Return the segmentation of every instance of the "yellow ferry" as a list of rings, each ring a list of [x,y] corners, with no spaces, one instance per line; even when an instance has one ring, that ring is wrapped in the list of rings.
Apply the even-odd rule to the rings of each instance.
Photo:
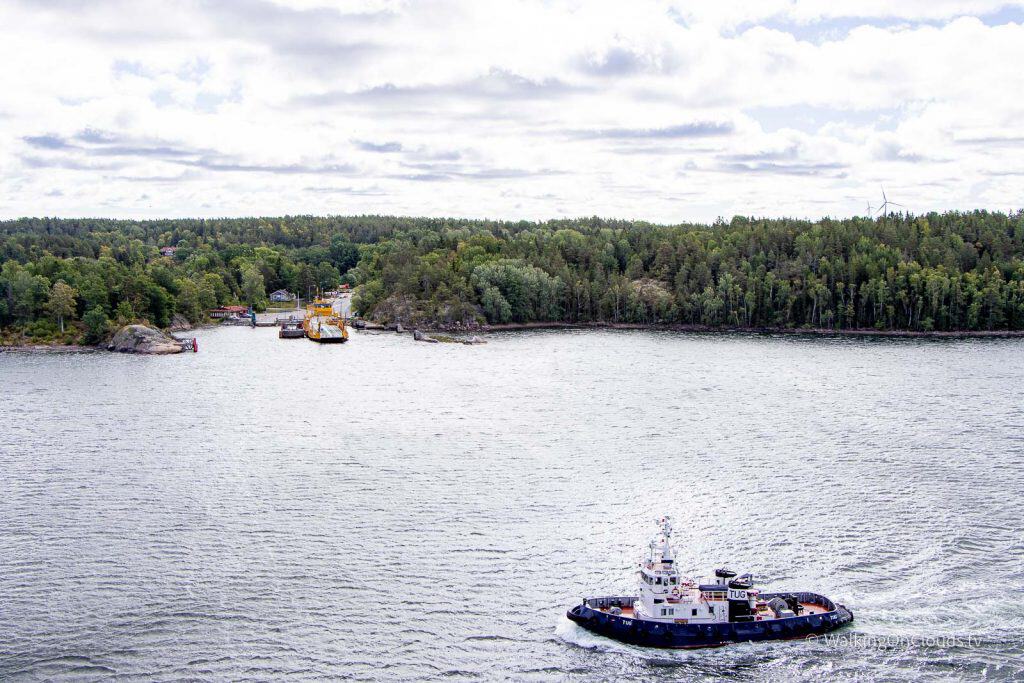
[[[306,308],[306,314],[303,324],[303,329],[307,338],[320,343],[342,343],[348,341],[348,332],[344,318],[338,315],[333,308],[333,302],[318,296]]]

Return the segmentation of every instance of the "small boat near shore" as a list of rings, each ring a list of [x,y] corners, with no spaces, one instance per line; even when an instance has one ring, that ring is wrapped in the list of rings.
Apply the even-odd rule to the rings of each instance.
[[[854,614],[847,608],[821,595],[807,591],[766,593],[754,588],[753,577],[749,574],[739,575],[726,568],[716,569],[714,578],[695,580],[682,576],[676,567],[671,542],[672,525],[668,517],[659,520],[660,532],[650,543],[648,556],[638,567],[639,594],[635,596],[588,597],[567,612],[568,618],[591,632],[634,645],[665,648],[690,648],[711,647],[740,642],[805,638],[821,635],[852,622]]]
[[[302,321],[294,318],[291,318],[279,321],[280,328],[279,331],[279,338],[285,339],[292,338],[301,338],[305,337],[305,332]]]

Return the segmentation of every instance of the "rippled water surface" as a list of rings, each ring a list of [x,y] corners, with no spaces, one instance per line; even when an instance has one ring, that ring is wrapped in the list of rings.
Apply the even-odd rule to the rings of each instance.
[[[200,331],[200,353],[171,357],[0,354],[0,679],[424,679],[780,679],[1011,679],[1024,677],[1024,401],[1024,340],[955,341],[811,339],[628,332],[540,332],[493,334],[485,347],[414,343],[408,336],[363,333],[341,347],[278,339],[273,329],[228,328]],[[724,562],[762,577],[766,588],[818,591],[850,606],[857,619],[839,642],[799,641],[677,652],[626,647],[582,631],[563,616],[583,595],[632,593],[634,564],[662,513],[675,516],[678,559],[685,570],[699,575]]]

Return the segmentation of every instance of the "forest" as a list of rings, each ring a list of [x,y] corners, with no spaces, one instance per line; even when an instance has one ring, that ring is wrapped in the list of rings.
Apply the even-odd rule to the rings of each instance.
[[[595,218],[527,222],[364,216],[291,216],[276,218],[125,220],[28,218],[0,222],[0,326],[6,339],[96,343],[116,325],[141,320],[165,328],[177,315],[193,323],[205,322],[207,309],[232,303],[265,308],[268,292],[284,288],[304,296],[345,283],[355,286],[354,309],[367,320],[450,329],[499,324],[545,322],[704,326],[709,328],[952,331],[1024,330],[1024,213],[973,211],[811,221],[738,217],[709,224],[665,225]],[[176,247],[172,256],[160,255],[162,247]]]

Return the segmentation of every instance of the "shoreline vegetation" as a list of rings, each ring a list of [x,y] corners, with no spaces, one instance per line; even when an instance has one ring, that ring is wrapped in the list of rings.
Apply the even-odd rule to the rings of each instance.
[[[236,304],[266,311],[271,293],[283,288],[304,297],[347,284],[354,289],[353,306],[363,320],[378,325],[455,333],[560,327],[822,335],[948,337],[1019,336],[1024,329],[1024,213],[975,211],[808,220],[737,217],[708,224],[657,225],[644,222],[585,218],[539,222],[361,216],[291,216],[272,218],[129,220],[27,218],[0,222],[0,347],[92,348],[105,342],[114,331],[136,322],[168,331],[209,324],[208,310]]]

